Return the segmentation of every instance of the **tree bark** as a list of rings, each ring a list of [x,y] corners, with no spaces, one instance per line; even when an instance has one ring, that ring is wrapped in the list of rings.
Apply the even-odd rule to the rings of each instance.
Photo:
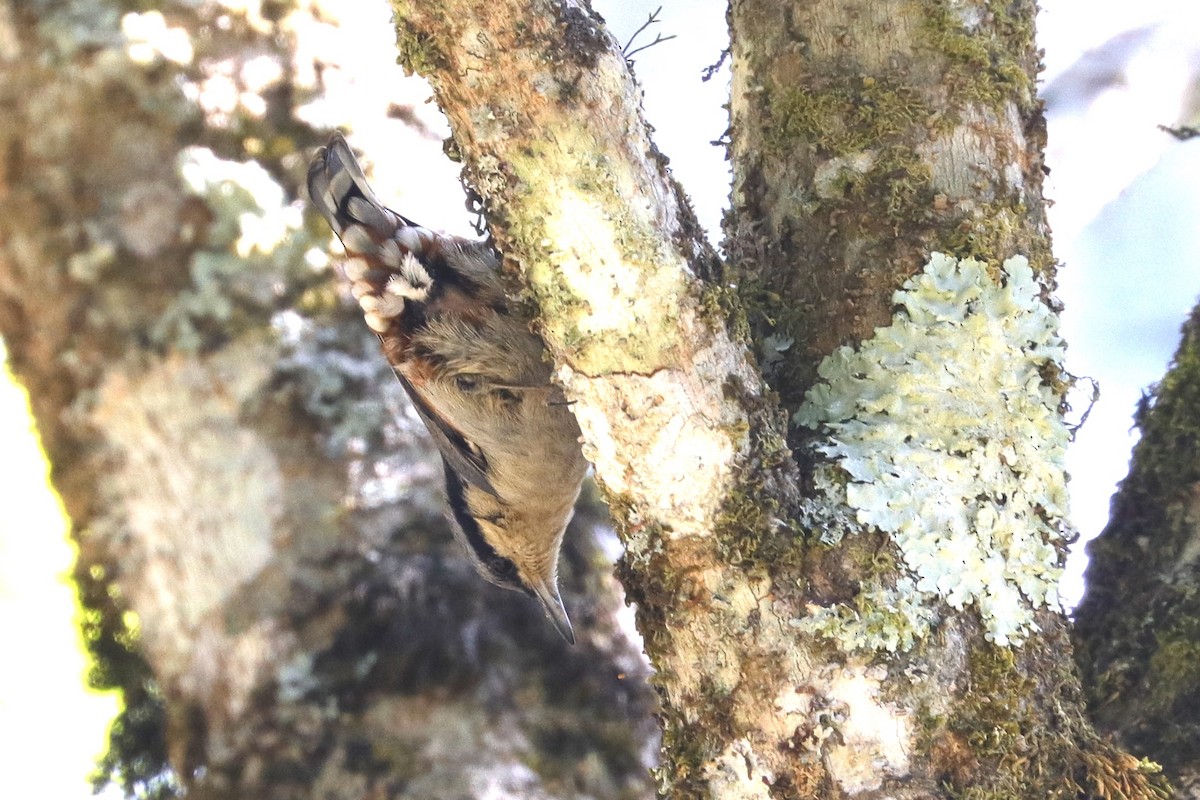
[[[815,380],[815,366],[840,345],[864,340],[892,318],[892,292],[936,251],[999,265],[1008,254],[1023,254],[1037,273],[1052,280],[1053,264],[1041,193],[1045,126],[1035,84],[1039,62],[1034,38],[1034,2],[952,4],[938,0],[923,3],[755,2],[733,3],[732,156],[734,175],[730,270],[745,301],[756,337],[795,340],[797,349],[786,359],[761,351],[784,406],[794,412]]]
[[[570,652],[519,597],[485,585],[454,548],[440,511],[439,470],[370,332],[334,293],[328,274],[310,267],[329,235],[314,236],[289,210],[319,134],[293,117],[309,90],[293,82],[295,7],[277,2],[258,12],[163,3],[164,17],[125,18],[121,2],[76,2],[0,3],[0,327],[14,372],[26,387],[81,554],[78,571],[98,684],[123,689],[126,704],[101,774],[137,796],[246,797],[473,797],[488,788],[523,797],[646,797],[646,755],[656,738],[642,666],[631,643],[615,633],[619,594],[591,565],[600,561],[592,532],[603,524],[594,500],[579,516],[565,560],[565,593],[579,618],[582,644]],[[195,103],[200,83],[216,74],[246,96],[242,67],[255,56],[277,62],[280,75],[253,103],[217,108]],[[173,61],[137,35],[138,24],[178,28],[195,51]],[[264,177],[242,161],[254,155],[283,201],[264,200],[246,187]],[[264,220],[274,223],[278,241],[245,227]],[[215,152],[182,149],[200,142]]]
[[[648,136],[631,76],[615,43],[586,4],[565,0],[422,3],[394,0],[402,62],[430,79],[507,263],[533,301],[628,551],[618,571],[633,599],[663,705],[664,762],[657,775],[661,793],[674,797],[1154,797],[1165,791],[1148,766],[1100,741],[1087,722],[1054,589],[1066,545],[1062,349],[1052,300],[1053,272],[1041,197],[1042,116],[1037,98],[1032,3],[732,3],[734,197],[725,264],[715,263]],[[795,427],[788,431],[740,344],[746,330]]]
[[[1100,740],[1089,724],[1054,589],[1065,545],[1061,353],[1041,192],[1042,127],[1031,3],[733,3],[732,202],[723,261],[704,238],[640,115],[637,88],[613,39],[586,5],[567,0],[395,2],[402,59],[431,80],[518,291],[535,307],[627,550],[619,566],[655,667],[664,745],[657,789],[670,797],[1167,797],[1152,767]],[[180,144],[202,142],[220,159],[257,158],[290,202],[317,134],[292,115],[307,90],[294,84],[288,4],[265,4],[266,14],[164,4],[165,24],[188,30],[195,53],[177,63],[119,24],[123,3],[7,2],[0,16],[0,326],[15,372],[26,385],[82,553],[78,573],[100,683],[123,687],[127,706],[103,770],[138,796],[249,797],[646,796],[651,703],[630,645],[614,631],[618,597],[593,571],[595,506],[585,506],[568,541],[564,592],[581,625],[581,645],[569,652],[518,597],[483,585],[447,542],[432,460],[370,335],[307,263],[324,241],[286,221],[279,242],[254,245],[241,222],[275,213],[233,179],[194,178],[206,157]],[[1153,610],[1173,609],[1141,667],[1085,624],[1082,641],[1103,725],[1147,699],[1124,745],[1155,747],[1145,732],[1192,695],[1183,572],[1154,583],[1157,606],[1115,629],[1146,640]],[[284,65],[262,108],[203,109],[181,90],[255,54]],[[1150,519],[1186,568],[1191,550],[1169,524],[1192,479],[1181,469],[1164,517]],[[1161,390],[1154,412],[1189,408],[1180,371]],[[1183,749],[1157,756],[1186,781],[1194,768]],[[1187,725],[1162,730],[1175,743],[1195,734]]]
[[[1088,549],[1087,590],[1075,614],[1074,641],[1087,695],[1098,727],[1134,752],[1156,759],[1184,797],[1200,797],[1200,720],[1195,712],[1200,691],[1200,565],[1200,450],[1200,306],[1183,326],[1182,342],[1165,377],[1144,400],[1135,417],[1142,436],[1134,451],[1130,471],[1114,496],[1110,523]]]

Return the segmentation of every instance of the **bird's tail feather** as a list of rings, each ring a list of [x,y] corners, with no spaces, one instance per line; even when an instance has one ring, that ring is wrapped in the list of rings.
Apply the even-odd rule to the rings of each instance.
[[[336,132],[327,146],[319,149],[308,171],[308,188],[312,202],[340,237],[347,228],[353,225],[363,225],[383,237],[390,236],[399,225],[408,223],[380,203],[368,183],[361,167],[343,136]]]

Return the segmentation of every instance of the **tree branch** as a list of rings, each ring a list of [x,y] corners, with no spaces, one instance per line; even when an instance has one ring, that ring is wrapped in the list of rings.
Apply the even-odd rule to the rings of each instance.
[[[679,538],[707,535],[734,480],[734,467],[749,451],[747,399],[761,396],[761,383],[743,346],[732,338],[695,275],[708,271],[715,257],[663,158],[651,142],[639,106],[639,94],[617,43],[583,4],[572,2],[460,2],[443,4],[396,2],[400,48],[407,65],[429,77],[450,122],[470,180],[484,199],[494,235],[508,265],[521,272],[542,317],[541,332],[556,359],[587,443],[585,451],[610,494],[626,497],[644,525],[659,526]]]
[[[1057,791],[1151,797],[1156,788],[1137,762],[1099,741],[1084,718],[1053,590],[1064,537],[1057,324],[1045,291],[1052,269],[1040,197],[1041,136],[1031,2],[983,16],[986,24],[949,2],[876,4],[866,11],[840,2],[740,2],[732,5],[734,209],[731,248],[738,287],[760,314],[755,331],[779,364],[784,400],[823,442],[820,450],[797,444],[815,484],[803,506],[793,496],[803,486],[752,361],[714,308],[722,291],[698,282],[714,259],[641,119],[638,93],[618,46],[584,4],[570,0],[455,0],[437,5],[394,0],[402,60],[431,81],[510,268],[523,278],[625,541],[622,579],[635,602],[663,704],[664,758],[658,784],[673,796],[736,797],[932,797],[946,792],[1042,798]],[[770,330],[782,318],[795,328]]]

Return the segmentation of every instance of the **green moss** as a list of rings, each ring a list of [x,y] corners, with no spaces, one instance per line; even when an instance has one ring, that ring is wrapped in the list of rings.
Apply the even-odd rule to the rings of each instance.
[[[779,537],[772,535],[779,508],[778,502],[766,494],[762,486],[751,480],[736,486],[720,509],[715,526],[715,532],[721,559],[727,563],[745,568],[773,560],[773,556],[782,555]]]
[[[662,552],[662,543],[665,533],[658,524],[638,522],[636,512],[629,498],[606,493],[616,530],[627,547],[616,565],[616,575],[625,588],[627,601],[638,606],[637,618],[639,631],[646,642],[645,650],[656,670],[662,673],[667,667],[656,660],[670,644],[666,626],[665,610],[673,605],[683,583],[681,576]]]
[[[1200,478],[1200,460],[1196,456],[1196,443],[1200,441],[1200,370],[1200,308],[1196,308],[1183,331],[1183,340],[1175,355],[1172,366],[1158,385],[1154,388],[1152,401],[1148,401],[1138,410],[1136,421],[1143,435],[1137,448],[1135,468],[1126,482],[1132,489],[1149,494],[1155,487],[1171,487],[1180,493]]]
[[[999,254],[1019,252],[1025,255],[1035,273],[1040,276],[1052,270],[1056,264],[1048,237],[1030,232],[1028,207],[1018,199],[1011,202],[977,202],[971,211],[963,214],[943,228],[944,233],[940,236],[938,248],[960,259],[972,258],[985,263],[998,275],[1002,260]]]
[[[1074,707],[1078,684],[1054,647],[1043,641],[1044,651],[1015,650],[982,643],[968,652],[968,680],[957,694],[955,709],[946,717],[924,713],[920,743],[930,754],[934,769],[941,775],[950,797],[974,800],[1035,797],[1068,800],[1084,797],[1119,798],[1123,800],[1158,800],[1172,796],[1157,764],[1132,757],[1100,739]],[[1047,702],[1057,710],[1050,717],[1044,712]]]
[[[715,532],[721,560],[736,566],[751,567],[763,558],[763,546],[773,538],[769,534],[776,526],[776,516],[780,511],[779,501],[771,497],[756,479],[752,470],[744,470],[731,490],[716,517]]]
[[[652,771],[659,797],[696,798],[707,796],[707,781],[705,767],[716,752],[715,742],[731,739],[732,716],[726,703],[718,701],[706,708],[684,709],[667,706],[659,715],[663,733],[662,744],[663,762]],[[709,692],[700,692],[698,697],[710,697]]]
[[[915,126],[923,123],[931,114],[931,110],[913,89],[890,79],[864,76],[851,85],[820,86],[812,85],[777,87],[768,106],[771,119],[765,127],[764,149],[771,155],[791,151],[799,143],[811,145],[826,153],[843,154],[900,141]]]
[[[866,152],[868,157],[845,162],[807,198],[803,210],[814,219],[838,219],[838,224],[825,239],[831,258],[839,258],[844,241],[866,240],[863,251],[891,245],[897,232],[933,222],[935,193],[931,165],[907,144],[899,143]],[[812,341],[823,317],[820,309],[795,298],[795,290],[786,298],[779,293],[779,275],[762,275],[750,263],[739,266],[748,270],[738,278],[737,290],[747,331],[755,341],[758,360],[771,384],[786,395],[788,387],[810,386],[814,377],[808,360],[783,354],[773,344]],[[753,253],[760,245],[747,243],[744,248]],[[803,247],[809,240],[791,243],[792,247]],[[777,244],[763,243],[760,248],[775,248]]]
[[[1037,8],[1034,2],[1010,2],[991,4],[988,8],[996,34],[1010,44],[1032,49],[1036,40],[1036,24]]]
[[[901,225],[911,225],[914,220],[924,220],[930,217],[933,200],[933,173],[928,161],[922,158],[910,147],[904,144],[893,144],[864,152],[861,158],[836,160],[827,163],[836,169],[832,176],[822,176],[815,187],[818,199],[813,202],[813,213],[825,213],[822,204],[836,207],[849,204],[866,208],[870,216],[886,223],[890,231]]]
[[[629,497],[611,494],[609,501],[614,520],[627,547],[617,566],[617,576],[625,587],[628,601],[636,604],[638,625],[654,670],[652,681],[660,687],[660,692],[674,680],[671,664],[677,621],[668,615],[688,592],[688,566],[682,567],[663,550],[667,532],[651,524],[630,521],[637,515]],[[723,743],[733,737],[732,699],[729,688],[708,683],[690,696],[691,705],[685,707],[665,702],[658,714],[663,733],[662,748],[664,760],[652,773],[660,796],[688,798],[705,796],[705,768]],[[752,514],[753,510],[747,506],[744,513]]]
[[[1198,306],[1183,327],[1182,339],[1172,365],[1160,383],[1138,405],[1135,418],[1142,435],[1134,450],[1130,471],[1113,500],[1110,526],[1089,546],[1088,589],[1078,611],[1074,633],[1076,657],[1083,673],[1090,706],[1102,731],[1115,732],[1136,752],[1154,753],[1162,761],[1168,775],[1181,776],[1200,755],[1200,721],[1193,712],[1200,689],[1200,601],[1196,571],[1182,568],[1194,538],[1195,485],[1200,478],[1197,444],[1200,440],[1200,310]]]
[[[707,321],[714,325],[725,327],[732,340],[747,344],[751,342],[750,326],[744,305],[737,290],[728,286],[706,281],[701,287],[700,308]]]
[[[1049,736],[1061,737],[1060,733],[1052,733],[1035,711],[1037,705],[1032,702],[1035,686],[1019,669],[1015,650],[984,643],[968,652],[968,681],[959,693],[954,711],[944,721],[945,727],[932,736],[935,768],[944,773],[952,797],[975,800],[1024,797],[1074,797],[1074,793],[1045,792],[1046,775],[1026,774],[1026,764],[1017,763],[1016,754],[1030,752],[1036,742],[1042,745],[1040,727]]]
[[[90,780],[97,793],[109,784],[121,787],[127,797],[143,800],[166,800],[182,794],[167,759],[166,740],[167,719],[164,701],[149,665],[139,651],[139,639],[135,617],[125,610],[117,583],[104,567],[98,564],[87,565],[81,560],[75,570],[75,583],[84,610],[80,621],[83,640],[93,664],[87,678],[89,687],[102,691],[120,691],[122,708],[110,727],[107,751],[100,758]]]
[[[671,621],[666,611],[675,606],[684,590],[685,574],[661,551],[664,531],[642,529],[637,532],[638,547],[628,547],[617,565],[617,574],[626,589],[628,601],[636,603],[638,624],[654,671],[653,681],[661,688],[673,680],[670,662],[674,635],[670,631]],[[717,750],[717,743],[730,736],[731,722],[727,699],[710,686],[707,691],[697,692],[692,698],[699,706],[686,708],[665,702],[658,714],[663,733],[662,744],[663,762],[652,772],[660,796],[688,798],[701,796],[705,784],[703,768]],[[622,498],[614,497],[614,519],[620,528],[628,523],[628,502]],[[628,541],[628,531],[622,535]]]
[[[402,26],[396,26],[397,63],[402,66],[408,75],[417,75],[426,76],[434,74],[443,59],[443,54],[433,47],[428,37],[412,32]]]
[[[906,225],[928,216],[933,199],[933,174],[929,163],[906,146],[895,146],[881,150],[873,166],[866,175],[859,192],[868,202],[869,207],[894,225]]]
[[[1200,636],[1183,634],[1178,629],[1159,635],[1157,647],[1150,659],[1147,683],[1151,687],[1151,705],[1154,710],[1160,712],[1168,710],[1175,706],[1178,700],[1187,693],[1195,691],[1200,684]]]
[[[952,97],[998,109],[1006,100],[1015,99],[1021,108],[1027,108],[1034,98],[1033,83],[1024,66],[1009,53],[1024,52],[1033,48],[1033,7],[1014,11],[989,5],[990,24],[981,24],[977,32],[966,31],[959,14],[948,0],[935,0],[919,5],[922,16],[921,32],[928,47],[947,60],[945,79]]]
[[[964,696],[963,711],[956,720],[958,729],[965,734],[968,742],[978,755],[1001,757],[1013,750],[1018,738],[1029,731],[1035,720],[1029,718],[1025,702],[1033,692],[1033,682],[1016,671],[1016,655],[1012,649],[983,643],[969,653],[969,673],[972,690],[969,696]]]
[[[806,537],[794,515],[779,499],[789,493],[780,488],[781,482],[789,482],[791,455],[783,436],[764,425],[760,427],[745,427],[730,431],[731,439],[742,442],[748,436],[749,449],[744,461],[755,468],[739,470],[738,477],[718,512],[714,528],[719,558],[722,562],[771,573],[791,570],[803,560]],[[723,388],[725,395],[752,409],[750,419],[770,419],[767,414],[757,412],[756,407],[775,402],[773,397],[764,397],[747,392],[739,380],[731,377]]]
[[[426,77],[434,77],[438,70],[448,67],[448,59],[445,53],[436,47],[434,39],[414,26],[404,23],[412,17],[411,3],[400,0],[393,0],[392,5],[394,11],[397,53],[397,63],[403,67],[408,74],[416,74]],[[422,7],[422,13],[434,13],[439,7],[435,4],[427,4]]]

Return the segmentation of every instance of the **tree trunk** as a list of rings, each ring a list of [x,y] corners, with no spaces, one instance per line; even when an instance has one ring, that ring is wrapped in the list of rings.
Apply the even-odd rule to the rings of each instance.
[[[732,204],[722,260],[709,245],[648,133],[628,66],[598,17],[575,0],[395,2],[403,61],[431,79],[516,286],[534,306],[627,550],[617,570],[637,608],[661,704],[664,749],[656,783],[662,796],[736,798],[1167,797],[1153,767],[1100,740],[1089,724],[1055,590],[1066,540],[1061,357],[1041,188],[1043,134],[1031,3],[732,3]],[[78,575],[100,684],[122,687],[127,703],[102,772],[138,796],[245,797],[646,797],[651,702],[635,652],[616,631],[617,593],[596,571],[597,504],[584,505],[569,536],[563,590],[580,626],[580,645],[569,651],[519,597],[482,584],[448,541],[432,455],[369,333],[312,264],[325,243],[287,214],[317,135],[293,114],[312,90],[298,82],[291,33],[304,9],[273,2],[260,14],[181,2],[119,24],[127,2],[0,2],[0,325],[15,373],[25,383],[81,553]],[[1078,640],[1100,725],[1189,785],[1194,778],[1194,725],[1184,716],[1195,691],[1189,587],[1187,420],[1193,321],[1175,368],[1142,420],[1146,436],[1097,565]],[[248,96],[241,67],[255,55],[282,67],[257,104],[197,105],[198,84],[217,74]],[[1128,577],[1122,540],[1140,549],[1149,524],[1163,541],[1146,584]],[[250,192],[252,155],[264,166],[282,201]],[[139,33],[138,25],[180,27],[191,49]],[[274,221],[277,242],[242,228],[255,218]]]
[[[594,500],[579,516],[566,563],[566,594],[580,620],[582,645],[569,652],[522,599],[483,584],[449,542],[433,456],[367,328],[333,292],[329,275],[310,266],[325,245],[289,213],[313,146],[324,137],[295,120],[294,110],[310,91],[294,81],[294,32],[302,10],[277,2],[260,14],[186,2],[122,21],[123,2],[10,2],[0,7],[0,323],[14,372],[26,387],[81,553],[78,572],[99,684],[123,688],[126,705],[101,773],[138,796],[247,797],[475,797],[488,788],[521,797],[645,797],[650,791],[644,756],[654,743],[650,695],[636,651],[615,632],[619,593],[589,566],[601,561],[591,532],[602,524]],[[201,83],[214,75],[233,83],[239,99],[227,108],[195,103]],[[247,106],[244,64],[279,64],[281,74]],[[195,52],[154,50],[172,37],[138,38],[144,27],[178,28]],[[272,177],[240,162],[254,154]],[[263,200],[264,179],[283,199]],[[207,143],[216,154],[181,146]],[[254,225],[273,223],[273,239]]]
[[[422,3],[394,0],[402,61],[431,80],[510,269],[528,289],[628,551],[619,570],[637,613],[663,706],[664,749],[659,788],[674,797],[1157,797],[1166,791],[1148,766],[1102,742],[1087,722],[1055,589],[1066,545],[1062,352],[1052,295],[1054,277],[1041,196],[1043,122],[1037,95],[1032,3],[781,3],[744,0],[731,4],[733,206],[724,265],[716,262],[648,136],[625,60],[597,17],[574,0]],[[741,343],[745,332],[793,424],[789,431]]]
[[[1184,797],[1200,797],[1200,613],[1200,450],[1200,306],[1184,325],[1182,342],[1164,379],[1145,399],[1135,418],[1143,437],[1135,447],[1130,471],[1114,497],[1109,525],[1088,548],[1087,590],[1076,612],[1074,639],[1088,699],[1100,731],[1112,734],[1121,745],[1156,759]]]

